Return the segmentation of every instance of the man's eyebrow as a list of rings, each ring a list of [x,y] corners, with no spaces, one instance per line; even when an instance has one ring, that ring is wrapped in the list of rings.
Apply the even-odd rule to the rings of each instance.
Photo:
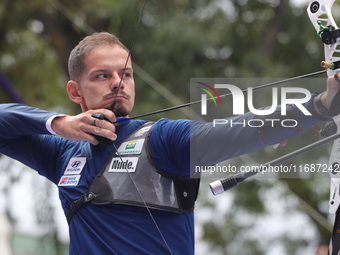
[[[133,68],[131,67],[126,67],[120,70],[124,71],[133,71]]]
[[[92,71],[91,72],[91,73],[100,72],[106,72],[109,70],[107,69],[97,69]]]
[[[106,72],[110,72],[110,70],[108,69],[96,69],[90,72],[91,73],[95,73]],[[133,71],[133,68],[131,67],[126,67],[124,68],[123,68],[120,70],[124,72],[129,71]]]

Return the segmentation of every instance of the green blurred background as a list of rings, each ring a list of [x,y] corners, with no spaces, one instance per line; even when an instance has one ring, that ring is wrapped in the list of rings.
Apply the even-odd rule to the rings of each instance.
[[[210,77],[251,78],[257,83],[260,78],[288,78],[320,70],[320,62],[323,58],[323,46],[307,15],[307,1],[279,0],[184,0],[164,1],[148,0],[132,51],[136,85],[136,106],[130,117],[188,102],[190,98],[190,78]],[[130,45],[143,2],[139,0],[28,0],[0,0],[0,72],[3,82],[5,78],[10,87],[0,87],[0,103],[16,102],[20,99],[31,106],[68,114],[78,114],[81,108],[69,101],[65,88],[68,79],[67,68],[68,54],[81,38],[96,31],[108,31],[116,34],[126,46]],[[329,178],[313,178],[305,175],[298,178],[264,178],[245,181],[234,189],[216,197],[211,194],[208,185],[214,178],[204,178],[196,210],[197,241],[196,254],[226,254],[230,255],[271,254],[314,254],[318,244],[330,239],[333,216],[328,214]],[[67,224],[57,203],[57,190],[32,171],[0,155],[0,210],[10,225],[9,246],[13,254],[67,254]],[[290,140],[286,146],[275,150],[271,147],[233,160],[227,164],[261,164],[321,138],[310,129],[300,136]],[[329,145],[292,160],[293,164],[317,163],[327,163],[331,146]],[[164,117],[174,119],[189,118],[189,108],[147,117],[153,121]],[[324,91],[326,75],[317,77],[321,80],[318,87],[308,87],[309,82],[302,81],[282,86],[303,86],[311,91]],[[268,95],[268,102],[261,99],[261,104],[272,104]],[[336,21],[340,19],[339,12],[334,11]],[[340,10],[337,2],[333,9]]]

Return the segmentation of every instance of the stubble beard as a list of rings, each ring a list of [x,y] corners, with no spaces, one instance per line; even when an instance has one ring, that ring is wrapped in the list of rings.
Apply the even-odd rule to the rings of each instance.
[[[128,116],[129,112],[126,107],[123,103],[122,100],[118,99],[114,101],[107,109],[111,110],[115,114],[116,118],[123,117],[124,117]]]

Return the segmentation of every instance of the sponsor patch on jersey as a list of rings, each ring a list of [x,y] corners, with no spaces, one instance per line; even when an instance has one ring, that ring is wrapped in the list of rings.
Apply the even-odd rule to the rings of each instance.
[[[76,158],[71,158],[65,170],[64,175],[73,175],[80,174],[86,163],[86,158],[84,157],[78,157]]]
[[[77,186],[80,178],[82,176],[80,175],[75,175],[71,176],[67,175],[68,176],[63,175],[65,176],[62,176],[58,184],[58,186]]]
[[[120,157],[115,157],[111,159],[110,168],[109,166],[108,172],[135,172],[139,157],[126,157],[118,158]]]
[[[142,149],[145,139],[136,139],[138,140],[134,140],[122,143],[121,145],[118,149],[116,153],[118,155],[123,155],[140,154],[142,151]]]

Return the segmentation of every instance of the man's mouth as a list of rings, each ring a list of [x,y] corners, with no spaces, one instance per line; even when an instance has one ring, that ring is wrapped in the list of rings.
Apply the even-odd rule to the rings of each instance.
[[[118,96],[120,95],[113,97],[112,98],[117,100],[120,99],[128,99],[124,96]]]
[[[116,93],[111,93],[105,96],[104,95],[104,100],[110,100],[108,99],[115,100],[122,99],[126,99],[126,100],[130,98],[126,93],[122,93],[121,91],[121,93],[117,95]]]

